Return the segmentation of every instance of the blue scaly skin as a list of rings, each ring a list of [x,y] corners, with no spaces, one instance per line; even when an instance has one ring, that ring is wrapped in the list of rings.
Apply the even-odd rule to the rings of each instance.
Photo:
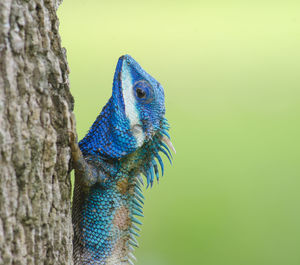
[[[109,265],[134,264],[133,248],[138,246],[135,236],[138,236],[140,221],[136,218],[143,215],[142,207],[144,198],[142,194],[141,186],[143,182],[141,174],[146,175],[147,187],[152,185],[155,177],[159,181],[158,164],[163,174],[163,163],[159,153],[163,152],[171,162],[171,154],[169,148],[175,151],[168,134],[169,126],[165,117],[164,92],[162,87],[157,81],[144,71],[136,61],[128,55],[119,58],[114,77],[112,96],[84,138],[77,145],[74,135],[71,134],[71,143],[73,163],[75,170],[75,183],[72,215],[74,230],[74,265],[89,265],[94,264]]]

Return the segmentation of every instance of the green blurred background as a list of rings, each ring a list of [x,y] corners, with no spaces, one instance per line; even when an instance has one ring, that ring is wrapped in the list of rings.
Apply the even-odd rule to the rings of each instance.
[[[110,96],[114,71],[119,55],[130,54],[165,87],[167,116],[172,127],[171,134],[177,153],[172,167],[167,164],[166,173],[160,184],[146,191],[145,216],[140,239],[140,247],[136,252],[138,260],[137,265],[183,265],[300,265],[300,259],[300,140],[300,49],[300,1],[130,1],[64,0],[58,11],[63,46],[67,48],[67,55],[71,71],[70,76],[71,91],[75,99],[75,111],[79,138],[83,137]]]

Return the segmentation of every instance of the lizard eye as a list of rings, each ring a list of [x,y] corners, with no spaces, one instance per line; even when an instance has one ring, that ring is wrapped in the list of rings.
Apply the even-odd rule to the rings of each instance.
[[[146,92],[140,88],[138,88],[140,87],[136,88],[136,94],[138,98],[142,99],[146,98]]]
[[[135,83],[133,88],[134,90],[135,97],[140,101],[143,102],[148,103],[152,101],[153,97],[151,86],[148,82],[144,80],[140,80]]]

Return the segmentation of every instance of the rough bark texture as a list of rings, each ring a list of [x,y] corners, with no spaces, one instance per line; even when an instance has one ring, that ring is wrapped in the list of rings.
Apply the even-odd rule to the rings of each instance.
[[[72,264],[72,231],[70,205],[71,184],[69,174],[70,154],[68,132],[71,128],[70,117],[73,104],[73,99],[69,92],[68,75],[68,68],[64,51],[61,47],[56,12],[59,3],[54,0],[0,0],[0,176],[0,264]]]

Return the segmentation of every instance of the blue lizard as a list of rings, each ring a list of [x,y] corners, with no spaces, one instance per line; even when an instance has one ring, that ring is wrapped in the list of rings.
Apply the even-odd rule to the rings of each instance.
[[[134,257],[133,252],[133,246],[138,247],[136,237],[140,228],[135,224],[142,224],[136,217],[143,216],[142,206],[144,198],[142,194],[141,184],[143,184],[142,174],[146,176],[147,186],[152,186],[155,178],[159,180],[158,164],[163,174],[164,168],[163,162],[158,152],[163,152],[171,162],[172,155],[169,148],[175,152],[168,133],[169,126],[165,116],[164,91],[162,87],[156,80],[143,70],[137,62],[129,54],[119,58],[114,76],[112,96],[101,112],[85,137],[77,145],[75,137],[71,134],[71,144],[73,163],[75,170],[75,182],[72,217],[74,230],[73,251],[75,265],[88,265],[95,264],[110,265],[133,264]]]

